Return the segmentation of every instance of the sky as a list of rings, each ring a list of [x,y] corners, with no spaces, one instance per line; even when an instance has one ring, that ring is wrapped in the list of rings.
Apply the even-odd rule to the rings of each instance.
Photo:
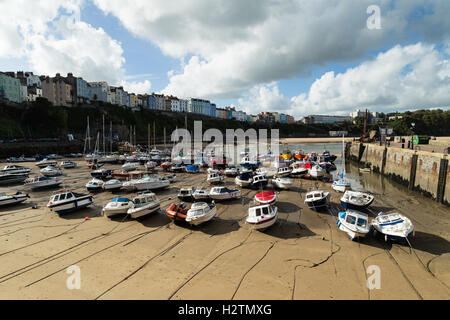
[[[172,1],[150,0],[0,0],[0,71],[28,71],[53,76],[58,72],[64,75],[70,72],[89,81],[106,81],[111,85],[123,85],[128,92],[143,93],[157,92],[185,98],[193,97],[209,99],[219,107],[230,105],[251,114],[267,111],[276,111],[291,114],[297,119],[312,114],[347,115],[356,109],[387,112],[432,108],[449,109],[450,102],[450,1],[446,0],[206,0],[182,0]]]

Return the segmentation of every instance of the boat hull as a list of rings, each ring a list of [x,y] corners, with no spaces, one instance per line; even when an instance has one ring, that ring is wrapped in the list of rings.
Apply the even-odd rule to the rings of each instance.
[[[48,206],[50,209],[58,214],[63,214],[72,212],[78,210],[82,209],[94,203],[92,195],[88,197],[84,197],[70,202],[51,205]]]
[[[158,202],[157,204],[153,204],[147,205],[141,208],[133,208],[128,210],[127,213],[134,219],[142,217],[146,215],[152,214],[160,209],[160,205]]]
[[[311,201],[307,201],[306,203],[310,209],[315,210],[316,210],[327,207],[328,205],[328,197],[326,197],[319,200]]]
[[[278,214],[274,216],[265,220],[258,222],[252,222],[246,221],[251,227],[252,229],[259,230],[264,230],[268,228],[274,224],[277,220]]]
[[[3,200],[0,200],[0,207],[16,205],[17,204],[19,204],[27,200],[28,196],[28,195],[23,194],[21,195],[8,196],[8,198]]]
[[[375,199],[371,199],[369,202],[363,205],[358,205],[347,202],[342,201],[342,200],[340,201],[343,208],[348,209],[358,210],[359,211],[366,208],[370,206],[374,200]]]

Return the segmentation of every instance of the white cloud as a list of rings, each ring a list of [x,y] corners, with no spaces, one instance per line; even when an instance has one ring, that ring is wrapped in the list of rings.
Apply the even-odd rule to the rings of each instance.
[[[142,82],[130,81],[121,81],[121,85],[124,87],[124,90],[138,94],[145,94],[145,93],[149,94],[150,92],[151,86],[151,82],[148,80],[146,80]]]

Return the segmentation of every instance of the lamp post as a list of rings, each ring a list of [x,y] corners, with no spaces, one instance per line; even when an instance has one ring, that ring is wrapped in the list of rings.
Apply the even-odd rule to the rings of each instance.
[[[415,125],[415,124],[413,121],[411,124],[411,128],[410,128],[412,132],[411,141],[412,150],[414,150],[414,143],[413,139],[414,131],[413,132]]]

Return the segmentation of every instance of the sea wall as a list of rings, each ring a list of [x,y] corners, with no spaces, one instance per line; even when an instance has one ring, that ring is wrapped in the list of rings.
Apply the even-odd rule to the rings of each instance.
[[[409,189],[417,191],[441,203],[450,205],[450,173],[449,158],[447,154],[436,153],[391,147],[386,147],[373,144],[364,144],[352,142],[347,144],[347,158],[353,161],[359,162],[362,167],[369,167],[375,172],[377,172],[408,187]]]

